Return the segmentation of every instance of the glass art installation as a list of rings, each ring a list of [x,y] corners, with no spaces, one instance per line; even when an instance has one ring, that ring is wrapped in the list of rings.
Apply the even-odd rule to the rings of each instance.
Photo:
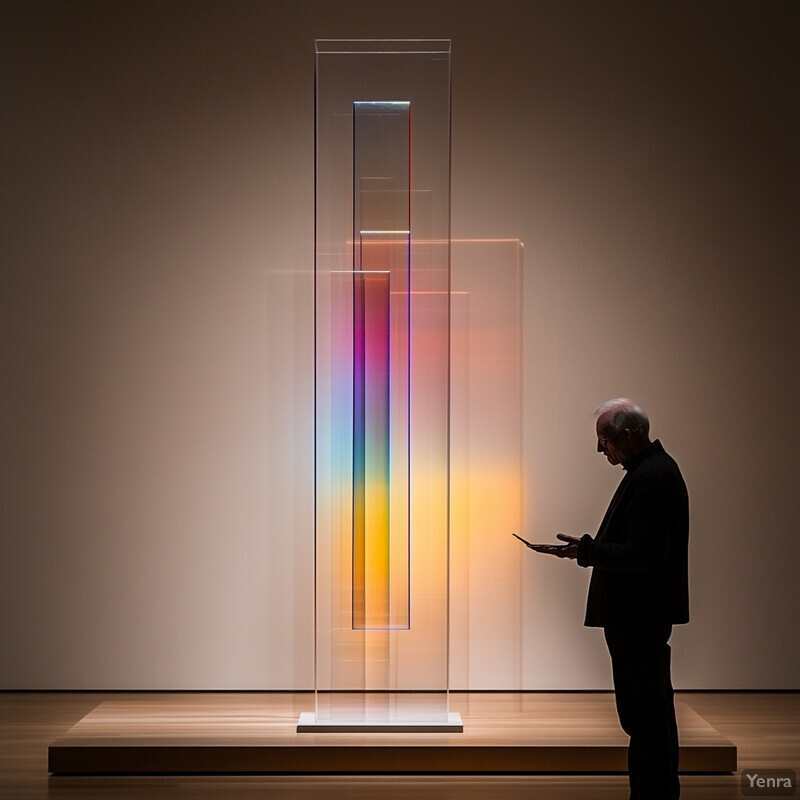
[[[366,41],[316,41],[315,394],[315,711],[301,715],[297,731],[384,730],[461,730],[460,716],[449,710],[448,679],[449,595],[450,81],[450,42],[446,40]]]

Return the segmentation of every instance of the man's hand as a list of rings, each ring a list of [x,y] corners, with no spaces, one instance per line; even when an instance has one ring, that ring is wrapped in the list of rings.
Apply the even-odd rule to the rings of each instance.
[[[574,537],[563,534],[557,534],[557,539],[567,543],[564,545],[538,545],[534,548],[538,552],[556,556],[560,558],[576,559],[580,540],[579,538]]]

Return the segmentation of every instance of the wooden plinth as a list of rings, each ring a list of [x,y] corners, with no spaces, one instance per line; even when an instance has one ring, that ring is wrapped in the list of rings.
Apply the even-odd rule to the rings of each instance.
[[[206,695],[103,702],[49,747],[49,771],[60,774],[271,773],[333,774],[348,773],[447,773],[624,772],[627,766],[627,738],[619,727],[612,694],[493,694],[470,693],[451,696],[451,709],[462,714],[464,733],[297,733],[298,715],[311,710],[313,696],[292,694]],[[734,772],[737,767],[736,747],[681,702],[677,707],[681,741],[680,764],[682,772]]]

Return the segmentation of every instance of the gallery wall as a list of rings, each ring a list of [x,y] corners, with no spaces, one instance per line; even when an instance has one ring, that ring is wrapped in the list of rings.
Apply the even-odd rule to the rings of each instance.
[[[650,413],[653,433],[679,461],[690,489],[692,622],[673,636],[674,678],[678,688],[800,688],[799,500],[797,355],[800,344],[797,3],[783,2],[516,0],[400,3],[310,0],[6,2],[0,24],[2,178],[0,351],[3,424],[0,553],[0,688],[116,688],[301,689],[313,686],[313,348],[314,38],[452,38],[452,230],[454,238],[517,238],[524,242],[522,332],[524,530],[537,540],[595,530],[620,474],[595,452],[592,410],[609,397],[632,396]],[[514,582],[519,607],[492,619],[478,613],[459,626],[454,675],[472,688],[607,688],[611,678],[601,632],[582,628],[588,570],[521,552],[509,579],[505,549],[496,561],[498,593]],[[510,537],[498,530],[498,554]]]

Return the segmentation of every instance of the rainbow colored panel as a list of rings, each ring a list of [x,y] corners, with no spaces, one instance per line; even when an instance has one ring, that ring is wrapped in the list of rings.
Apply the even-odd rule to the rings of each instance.
[[[389,619],[390,554],[389,549],[390,523],[390,434],[389,272],[354,272],[353,369],[353,536],[353,628],[385,627]]]
[[[355,102],[353,108],[354,154],[353,342],[352,555],[352,628],[358,630],[384,630],[409,628],[409,514],[410,218],[410,103],[394,102]]]

